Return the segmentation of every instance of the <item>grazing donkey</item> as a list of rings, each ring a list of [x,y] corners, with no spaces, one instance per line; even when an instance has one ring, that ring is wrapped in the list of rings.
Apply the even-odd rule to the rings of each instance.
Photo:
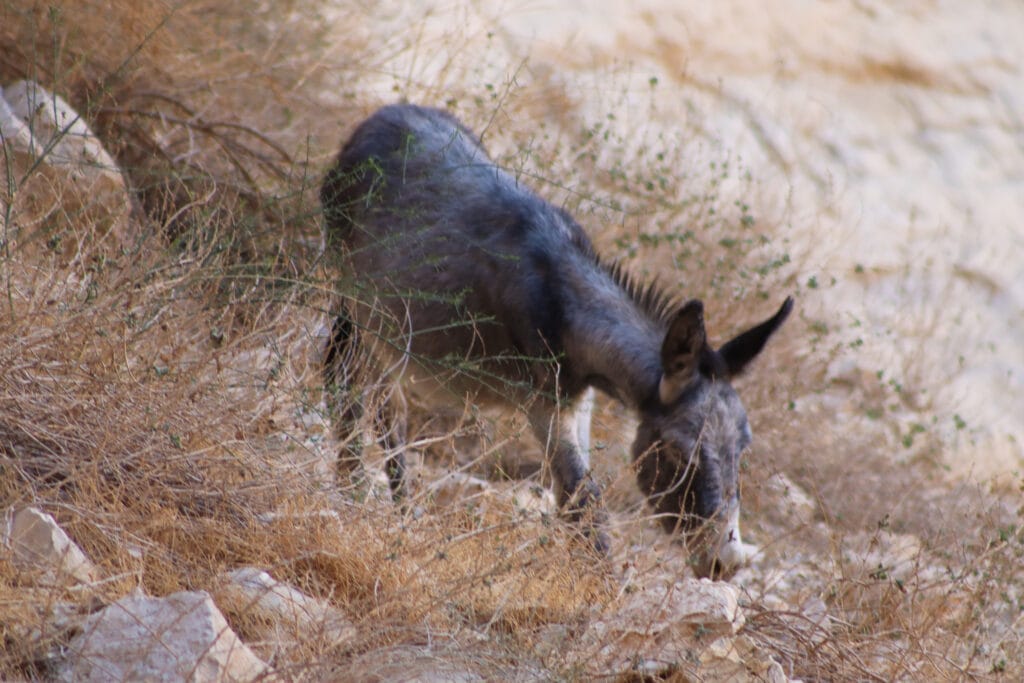
[[[746,413],[729,380],[745,368],[789,315],[793,301],[788,297],[775,315],[714,350],[706,340],[702,302],[693,300],[680,307],[654,287],[640,285],[618,266],[602,263],[581,227],[564,211],[549,204],[492,162],[473,134],[450,115],[437,109],[402,104],[382,107],[354,131],[321,188],[329,254],[340,256],[348,298],[334,324],[325,359],[325,378],[340,406],[335,410],[337,435],[346,439],[339,458],[343,470],[359,458],[358,440],[351,437],[367,396],[351,388],[356,371],[389,378],[422,397],[512,406],[524,411],[549,460],[559,503],[571,518],[581,520],[597,550],[608,552],[599,488],[589,475],[589,411],[593,386],[638,412],[640,423],[632,449],[639,486],[669,532],[680,532],[699,544],[695,569],[702,576],[728,574],[745,560],[739,533],[738,460],[752,439]],[[376,401],[374,416],[389,456],[387,468],[394,498],[404,496],[403,395],[396,389],[387,401]]]

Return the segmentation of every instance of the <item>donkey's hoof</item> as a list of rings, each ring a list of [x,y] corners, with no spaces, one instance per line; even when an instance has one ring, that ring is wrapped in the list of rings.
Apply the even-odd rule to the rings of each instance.
[[[592,529],[589,533],[593,547],[598,554],[605,558],[611,557],[611,543],[608,534],[602,530],[596,529]]]

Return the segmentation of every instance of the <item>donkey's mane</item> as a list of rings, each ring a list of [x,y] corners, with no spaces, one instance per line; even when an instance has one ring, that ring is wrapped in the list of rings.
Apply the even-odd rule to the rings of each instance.
[[[677,310],[680,304],[679,297],[666,291],[656,277],[645,283],[629,271],[621,260],[606,261],[596,256],[598,265],[609,274],[613,281],[625,291],[636,305],[653,319],[659,323],[667,325],[671,317]]]

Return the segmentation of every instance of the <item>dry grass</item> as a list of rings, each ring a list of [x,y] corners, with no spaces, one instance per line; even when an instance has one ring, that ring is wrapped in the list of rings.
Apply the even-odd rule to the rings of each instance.
[[[358,503],[334,490],[315,358],[333,280],[320,264],[315,182],[344,133],[379,102],[359,89],[380,68],[381,52],[408,50],[415,38],[329,33],[314,2],[269,2],[240,10],[227,2],[68,3],[44,7],[3,1],[0,11],[0,82],[33,77],[74,104],[119,162],[131,188],[130,243],[119,249],[84,238],[104,216],[17,203],[16,221],[34,212],[36,229],[0,255],[0,507],[30,503],[52,513],[110,579],[90,592],[36,586],[0,554],[0,678],[44,676],[52,649],[69,637],[53,614],[89,610],[141,586],[156,596],[182,589],[214,589],[223,570],[253,564],[353,614],[360,636],[342,647],[312,636],[274,655],[274,665],[288,676],[318,679],[354,672],[385,677],[431,665],[416,647],[430,642],[440,660],[497,677],[510,670],[566,679],[582,675],[539,647],[553,625],[566,627],[561,648],[589,647],[574,635],[590,615],[614,605],[623,583],[685,572],[685,559],[646,519],[622,448],[627,416],[604,402],[598,408],[596,472],[608,487],[617,555],[611,566],[595,560],[566,524],[497,502],[440,507],[417,519],[370,498]],[[897,467],[898,437],[884,419],[840,424],[834,402],[789,410],[791,397],[829,394],[824,369],[831,353],[815,320],[796,319],[742,388],[759,441],[744,477],[745,514],[765,557],[737,578],[746,591],[747,636],[772,653],[791,675],[813,680],[927,680],[1020,675],[1023,537],[1013,503],[972,484],[949,485],[925,456]],[[535,74],[537,89],[476,92],[453,71],[446,74],[445,90],[471,126],[488,126],[503,159],[591,227],[602,250],[627,258],[639,272],[680,273],[688,291],[703,292],[718,339],[770,308],[784,290],[798,290],[769,220],[753,219],[742,172],[726,161],[696,166],[678,140],[637,140],[608,123],[586,123],[565,90]],[[420,471],[425,484],[453,461],[480,474],[530,456],[512,424],[496,431],[470,418],[439,423],[420,417],[418,438],[433,438]],[[817,513],[795,517],[765,480],[781,471],[815,497]],[[842,394],[861,406],[891,399],[866,379]],[[17,191],[32,197],[36,176],[15,174]],[[254,630],[244,613],[227,614],[242,635]]]

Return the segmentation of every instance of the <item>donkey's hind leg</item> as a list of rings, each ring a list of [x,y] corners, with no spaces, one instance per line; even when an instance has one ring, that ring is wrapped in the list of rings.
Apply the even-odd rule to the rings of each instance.
[[[408,497],[408,489],[406,479],[406,462],[404,453],[406,442],[407,408],[404,397],[398,387],[392,387],[381,399],[376,410],[374,424],[376,433],[380,435],[383,448],[386,454],[386,470],[392,495],[395,502],[402,502]]]
[[[363,392],[357,385],[356,376],[358,370],[359,350],[355,325],[347,312],[342,311],[336,318],[332,326],[331,333],[325,352],[322,369],[328,410],[332,422],[334,435],[340,444],[336,465],[339,486],[351,483],[362,466],[362,436],[359,431],[359,423],[364,413]]]
[[[334,427],[334,434],[340,445],[336,466],[339,485],[358,484],[364,477],[362,455],[364,445],[360,425],[363,415],[368,412],[373,415],[372,425],[375,438],[379,438],[387,459],[385,465],[392,497],[397,502],[407,497],[405,449],[406,439],[406,402],[399,388],[380,384],[385,373],[378,372],[370,357],[361,346],[358,330],[346,311],[342,311],[334,321],[329,342],[325,352],[323,370],[328,407]]]

